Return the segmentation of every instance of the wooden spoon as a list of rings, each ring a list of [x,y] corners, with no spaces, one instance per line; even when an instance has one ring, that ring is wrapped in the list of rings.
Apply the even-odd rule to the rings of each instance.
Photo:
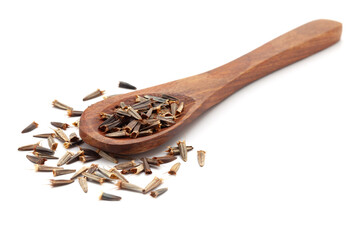
[[[154,148],[164,143],[173,137],[184,127],[192,122],[204,112],[241,88],[254,81],[275,71],[324,49],[339,41],[342,30],[342,24],[338,22],[329,20],[317,20],[308,23],[282,35],[247,54],[235,60],[215,69],[201,74],[171,82],[121,95],[110,97],[87,108],[82,115],[80,121],[80,136],[86,143],[92,146],[108,152],[124,155],[130,155],[145,152]],[[174,125],[149,136],[141,137],[135,139],[127,138],[113,138],[105,137],[103,133],[98,130],[98,127],[101,123],[99,116],[100,111],[109,113],[113,111],[114,107],[122,101],[128,104],[134,103],[135,95],[161,95],[163,93],[177,97],[185,103],[183,114]]]

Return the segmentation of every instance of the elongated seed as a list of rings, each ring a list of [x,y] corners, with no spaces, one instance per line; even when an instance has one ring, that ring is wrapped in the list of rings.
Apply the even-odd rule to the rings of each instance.
[[[79,141],[75,142],[64,142],[63,144],[66,149],[72,148],[80,145],[84,142],[83,141],[81,138]]]
[[[171,168],[168,173],[171,175],[176,175],[177,172],[180,167],[180,163],[175,163]]]
[[[156,188],[160,185],[162,184],[163,180],[155,176],[153,180],[141,191],[145,194],[152,190]]]
[[[98,170],[99,171],[108,178],[113,179],[118,179],[118,177],[112,172],[106,169],[102,168],[99,167]]]
[[[55,99],[52,103],[54,107],[65,110],[72,109],[72,108],[56,100]]]
[[[126,162],[120,163],[114,166],[115,169],[119,170],[135,166],[136,164],[134,160],[130,160],[132,161],[128,161]]]
[[[118,160],[117,160],[113,157],[109,155],[103,151],[102,152],[99,148],[96,152],[103,158],[116,164],[118,163]]]
[[[35,121],[33,122],[25,128],[23,129],[21,133],[26,133],[31,131],[38,127],[38,123],[36,123]]]
[[[98,168],[98,165],[96,164],[91,164],[90,168],[86,171],[91,174],[95,172]]]
[[[184,162],[185,161],[186,163],[187,159],[187,150],[185,141],[178,141],[177,144],[179,148],[180,152],[180,155]]]
[[[163,164],[171,162],[177,159],[177,157],[176,156],[168,155],[166,156],[158,157],[154,157],[151,159],[156,160],[157,160],[161,163],[159,164]]]
[[[130,191],[139,192],[141,193],[143,189],[140,187],[136,185],[123,181],[119,180],[116,184],[116,186],[120,189],[128,190]]]
[[[150,168],[149,164],[147,160],[147,158],[141,158],[141,159],[143,163],[145,174],[149,175],[147,174],[152,174],[152,172]]]
[[[135,110],[131,107],[130,106],[127,110],[128,113],[134,118],[138,120],[139,120],[143,119],[141,117],[136,110]]]
[[[111,168],[110,171],[111,172],[119,179],[122,181],[129,182],[125,177],[126,176],[124,176],[118,171],[114,168]]]
[[[83,155],[85,156],[79,156],[79,160],[84,163],[93,161],[97,160],[101,158],[100,156],[87,156]]]
[[[75,162],[79,160],[79,156],[82,156],[83,155],[83,151],[81,150],[79,150],[79,151],[74,154],[74,155],[70,157],[66,163],[66,164],[70,164]]]
[[[120,198],[122,197],[111,194],[103,192],[102,192],[100,196],[99,195],[99,200],[112,201],[119,201],[122,199]]]
[[[178,108],[178,106],[176,102],[174,101],[173,103],[172,101],[170,105],[171,109],[171,113],[174,117],[176,115],[176,111]]]
[[[67,111],[68,116],[71,117],[77,117],[82,115],[83,111],[81,111],[75,110],[69,109]]]
[[[67,123],[55,122],[51,122],[51,126],[52,125],[55,127],[60,128],[64,130],[65,130],[70,127],[69,126]]]
[[[56,167],[41,165],[36,164],[34,165],[35,167],[35,171],[38,172],[51,172],[56,169],[64,169],[61,167]]]
[[[76,172],[74,174],[70,179],[74,179],[81,175],[84,171],[85,172],[90,168],[88,166],[84,166],[82,167]]]
[[[150,196],[153,196],[151,197],[156,198],[164,193],[169,189],[167,188],[162,188],[160,189],[156,189],[158,190],[151,191]]]
[[[86,101],[100,96],[104,94],[105,91],[100,91],[102,90],[98,89],[97,90],[91,93],[85,97],[84,96],[83,101]]]
[[[33,135],[33,137],[40,138],[46,138],[46,140],[49,136],[54,137],[55,137],[55,134],[53,133],[43,133],[45,134],[41,134]]]
[[[87,178],[87,179],[97,182],[101,184],[105,181],[105,178],[100,177],[94,174],[88,173],[89,172],[84,172],[81,174]]]
[[[206,152],[202,150],[198,150],[200,151],[197,151],[197,156],[199,165],[201,166],[199,167],[203,167],[205,163],[205,154]]]
[[[137,124],[133,129],[133,130],[130,135],[131,138],[135,138],[138,137],[139,134],[139,130],[141,125],[138,121]]]
[[[56,138],[58,138],[60,141],[65,142],[69,142],[69,138],[68,137],[64,132],[62,129],[58,128],[59,129],[54,130]]]
[[[71,143],[78,142],[80,139],[74,131],[73,134],[72,132],[69,136],[69,139]]]
[[[88,192],[88,186],[87,182],[86,177],[82,176],[83,177],[78,177],[78,181],[83,191],[86,193]]]
[[[40,142],[39,142],[35,144],[31,144],[19,147],[18,150],[19,151],[33,151],[35,147],[36,148],[38,145],[39,147]]]
[[[184,102],[181,102],[178,107],[176,111],[176,114],[180,114],[183,110],[184,106]]]
[[[92,156],[96,156],[100,157],[100,155],[95,151],[89,148],[80,147],[80,150],[84,151],[84,155]]]
[[[40,154],[42,153],[36,152],[34,150],[33,154],[38,157],[42,158],[46,158],[47,160],[54,159],[58,159],[58,157],[50,155],[44,154]]]
[[[56,143],[53,137],[49,136],[48,138],[48,142],[49,148],[53,151],[55,151],[57,149],[58,143]]]
[[[143,170],[144,172],[144,166],[143,164],[139,164],[139,165],[130,169],[130,172],[134,174],[138,174],[142,172]]]
[[[34,151],[39,153],[49,155],[53,155],[55,152],[53,150],[40,146],[36,146],[34,149]]]
[[[118,131],[105,134],[105,136],[115,138],[125,137],[129,136],[129,133],[127,131],[123,130],[119,131]]]
[[[57,163],[57,166],[61,166],[67,163],[74,154],[75,153],[73,153],[69,151],[67,151],[59,160]]]
[[[149,130],[141,131],[139,132],[138,137],[145,136],[147,136],[153,134],[153,130],[151,129],[147,129]]]
[[[77,170],[73,169],[55,169],[51,172],[53,172],[53,175],[54,177],[67,174],[73,173]]]
[[[60,180],[50,179],[51,186],[54,187],[66,185],[74,182],[74,180]]]
[[[169,146],[167,150],[164,152],[168,152],[171,155],[180,155],[180,151],[178,147],[171,147]],[[190,151],[194,149],[193,148],[192,146],[186,146],[187,153],[188,152]]]
[[[155,166],[153,165],[157,166],[160,166],[161,163],[160,160],[149,158],[147,158],[147,161],[149,164]]]
[[[123,88],[133,90],[135,90],[138,89],[134,86],[126,82],[122,81],[120,81],[119,84],[119,88]]]
[[[26,158],[31,162],[35,164],[42,165],[46,162],[44,161],[48,161],[47,160],[46,158],[41,158],[36,156],[30,155],[26,155]]]

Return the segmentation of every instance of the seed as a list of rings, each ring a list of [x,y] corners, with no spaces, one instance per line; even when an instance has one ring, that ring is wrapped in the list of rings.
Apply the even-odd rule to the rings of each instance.
[[[66,164],[70,164],[75,162],[79,160],[79,156],[82,156],[83,155],[83,151],[81,150],[80,150],[72,156],[68,160],[66,163]]]
[[[98,171],[99,171],[108,178],[113,179],[118,179],[118,178],[114,173],[103,168],[100,168],[99,166]]]
[[[180,155],[180,151],[178,147],[171,147],[169,146],[167,150],[164,152],[168,152],[169,155]],[[193,148],[192,146],[186,146],[187,153],[188,152],[190,151],[194,149]]]
[[[80,150],[84,151],[84,155],[93,156],[101,157],[100,156],[96,151],[95,151],[91,149],[87,148],[80,147]]]
[[[79,160],[84,163],[93,161],[97,160],[101,158],[100,156],[79,156]]]
[[[43,134],[33,135],[33,137],[40,138],[46,138],[46,140],[49,136],[54,137],[55,137],[55,134],[53,133],[45,133]]]
[[[145,172],[145,174],[149,175],[147,174],[152,174],[152,172],[150,168],[149,164],[147,160],[147,158],[141,158],[141,160],[142,160]]]
[[[113,157],[104,152],[99,149],[98,148],[96,152],[103,158],[116,164],[118,163],[118,160],[117,160]]]
[[[123,88],[133,90],[135,90],[138,89],[134,86],[126,82],[122,81],[120,81],[119,84],[119,88]]]
[[[75,153],[73,153],[69,151],[67,151],[59,160],[57,163],[57,166],[61,166],[67,163],[74,154]]]
[[[127,106],[124,102],[120,102],[119,106],[123,109],[127,108]]]
[[[52,125],[55,127],[60,128],[64,130],[65,130],[70,127],[69,126],[67,123],[55,122],[51,122],[51,126]]]
[[[76,172],[74,174],[70,179],[74,179],[81,175],[81,174],[89,169],[89,167],[88,166],[84,166],[81,168]]]
[[[82,115],[83,111],[74,110],[70,109],[68,109],[67,112],[69,117],[77,117]]]
[[[151,99],[157,102],[163,103],[167,102],[167,99],[159,97],[149,95],[145,95],[144,98],[149,99]]]
[[[144,172],[144,166],[143,164],[139,164],[139,165],[130,169],[130,172],[134,174],[138,174],[142,172],[143,170]]]
[[[169,189],[167,188],[163,188],[159,189],[156,190],[152,191],[151,191],[150,195],[154,198],[156,198],[164,193]]]
[[[175,163],[171,168],[168,173],[171,175],[176,175],[177,172],[180,167],[180,163]]]
[[[91,93],[85,97],[84,96],[83,101],[86,101],[100,96],[104,94],[105,91],[100,91],[102,90],[98,89],[97,90]]]
[[[128,180],[118,171],[114,168],[111,168],[110,171],[111,172],[119,179],[122,181],[128,182]]]
[[[73,134],[72,132],[69,136],[69,139],[71,143],[78,142],[80,139],[74,131]]]
[[[48,138],[48,142],[49,148],[53,151],[55,151],[58,145],[58,143],[56,143],[53,137],[49,136]]]
[[[53,172],[53,175],[54,177],[67,174],[72,173],[76,171],[75,169],[55,169],[51,172]]]
[[[138,137],[145,136],[147,136],[153,134],[153,130],[151,129],[147,129],[149,130],[141,131],[139,132]]]
[[[136,110],[135,110],[131,107],[129,107],[127,111],[132,117],[138,120],[139,120],[143,119],[141,117]]]
[[[135,138],[139,135],[139,131],[141,124],[138,122],[136,126],[134,128],[130,135],[131,138]]]
[[[140,192],[141,193],[143,189],[140,187],[136,185],[123,181],[119,180],[116,184],[116,186],[120,189],[128,190],[136,192]]]
[[[41,158],[36,156],[30,155],[26,155],[26,158],[31,162],[35,164],[42,165],[46,162],[44,161],[48,161],[47,160],[46,158]]]
[[[151,165],[160,166],[161,163],[160,160],[150,158],[146,158],[148,163]]]
[[[171,162],[177,159],[177,157],[169,155],[165,156],[159,157],[155,157],[151,158],[154,160],[158,160],[160,164],[163,164]]]
[[[35,164],[35,171],[38,172],[51,172],[56,169],[64,169],[61,167],[54,167],[42,165]]]
[[[115,165],[114,168],[118,170],[132,167],[136,165],[136,164],[134,160],[130,160],[132,161],[129,161]]]
[[[115,112],[116,114],[122,116],[131,117],[131,115],[132,114],[128,113],[127,109],[128,111],[128,107],[125,111],[125,109],[116,109]]]
[[[95,172],[98,168],[98,165],[96,164],[91,164],[90,168],[86,171],[91,174]]]
[[[36,123],[35,121],[33,122],[24,129],[23,129],[21,133],[26,133],[31,131],[38,127],[38,123]]]
[[[87,178],[87,179],[97,182],[101,184],[105,181],[105,178],[100,177],[94,174],[86,172],[84,172],[81,174]]]
[[[55,152],[52,150],[38,145],[38,147],[37,145],[34,149],[35,152],[41,153],[39,154],[53,155]]]
[[[78,177],[78,181],[83,191],[86,193],[88,192],[88,186],[87,182],[86,177]]]
[[[179,101],[179,99],[173,96],[168,95],[166,94],[162,94],[162,98],[171,100],[175,101]]]
[[[52,187],[54,187],[66,185],[74,182],[74,180],[60,180],[50,179],[50,183]]]
[[[180,114],[183,110],[184,106],[184,102],[181,102],[178,107],[176,111],[176,114]]]
[[[55,137],[61,141],[64,142],[69,142],[69,138],[68,137],[64,132],[62,129],[58,128],[59,129],[54,130],[55,134]]]
[[[153,180],[141,191],[145,194],[161,185],[163,181],[163,180],[155,176]]]
[[[184,162],[185,161],[186,163],[187,159],[187,150],[185,140],[183,141],[178,141],[177,144],[179,148],[180,152],[180,155]]]
[[[112,201],[120,201],[121,199],[121,197],[119,196],[114,195],[103,192],[102,192],[100,196],[99,195],[99,200]]]
[[[203,167],[205,163],[205,154],[206,152],[202,150],[198,150],[200,151],[197,151],[197,156],[199,165],[201,166],[199,167]]]
[[[76,142],[64,142],[64,144],[63,144],[66,149],[68,149],[74,147],[75,147],[82,144],[83,142],[83,140],[80,140]]]
[[[99,127],[100,130],[104,132],[110,132],[108,131],[112,130],[121,124],[121,120],[119,119],[116,120],[111,122],[107,124],[104,124]]]
[[[46,158],[47,160],[54,159],[58,159],[58,157],[50,155],[44,154],[39,153],[34,151],[33,154],[38,157],[42,158]]]
[[[72,109],[72,108],[56,100],[55,99],[52,103],[54,107],[65,110]]]
[[[110,137],[116,138],[125,137],[129,136],[129,133],[124,130],[120,130],[122,131],[118,131],[105,134],[105,136]]]
[[[174,100],[173,103],[172,101],[170,105],[171,109],[171,113],[174,117],[176,115],[176,111],[178,108],[178,106],[176,102]]]
[[[35,147],[36,148],[38,145],[39,147],[40,142],[39,142],[35,144],[31,144],[23,146],[18,148],[18,151],[33,151]]]

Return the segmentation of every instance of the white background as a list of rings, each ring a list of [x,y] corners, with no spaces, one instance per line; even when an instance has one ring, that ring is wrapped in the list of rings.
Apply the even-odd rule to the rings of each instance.
[[[360,239],[360,132],[359,29],[360,17],[354,1],[179,1],[25,1],[5,1],[0,2],[0,77],[2,85],[1,94],[1,187],[0,214],[2,239],[131,239],[334,239]],[[182,164],[176,177],[168,177],[166,173],[171,164],[162,167],[151,176],[128,177],[133,182],[143,187],[156,175],[164,178],[169,191],[156,200],[146,195],[116,190],[111,184],[89,184],[89,193],[83,193],[77,182],[66,187],[52,188],[47,184],[51,173],[34,173],[32,164],[25,158],[26,153],[17,151],[17,147],[36,142],[32,134],[50,132],[50,121],[64,121],[72,124],[75,119],[68,119],[65,112],[51,107],[52,100],[57,99],[80,110],[101,99],[85,102],[80,99],[97,88],[105,90],[108,95],[128,92],[116,87],[119,80],[130,82],[140,89],[200,73],[221,65],[243,55],[273,38],[309,21],[321,18],[334,19],[343,23],[343,34],[341,42],[317,54],[274,73],[244,88],[207,112],[170,142],[151,152],[149,156],[160,155],[167,145],[174,145],[177,140],[184,139],[196,149],[189,154],[189,161]],[[124,198],[119,202],[98,201],[101,191],[118,194]],[[40,125],[38,129],[29,134],[20,134],[21,130],[35,119]],[[196,150],[206,150],[206,164],[202,169],[197,165]],[[56,155],[61,156],[65,150],[60,146]],[[112,166],[106,162],[100,161],[101,165]],[[75,164],[70,167],[79,168],[82,164]]]

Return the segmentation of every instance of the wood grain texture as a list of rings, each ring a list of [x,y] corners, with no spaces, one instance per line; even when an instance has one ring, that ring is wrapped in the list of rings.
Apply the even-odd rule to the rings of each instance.
[[[303,25],[293,30],[282,35],[247,54],[231,62],[210,71],[197,75],[156,86],[109,98],[105,100],[92,105],[85,110],[80,120],[80,136],[86,143],[90,145],[108,152],[127,155],[145,152],[154,148],[164,143],[170,139],[184,127],[189,124],[204,112],[224,99],[243,87],[252,82],[275,71],[324,49],[332,45],[340,40],[342,29],[342,23],[329,20],[316,20]],[[103,133],[98,131],[98,127],[101,122],[99,115],[100,111],[110,113],[122,100],[126,103],[130,103],[134,101],[135,95],[142,95],[146,94],[155,95],[160,95],[163,93],[176,96],[185,102],[184,112],[175,125],[164,129],[157,133],[152,135],[133,139],[128,138],[120,139],[116,139],[105,137]]]

